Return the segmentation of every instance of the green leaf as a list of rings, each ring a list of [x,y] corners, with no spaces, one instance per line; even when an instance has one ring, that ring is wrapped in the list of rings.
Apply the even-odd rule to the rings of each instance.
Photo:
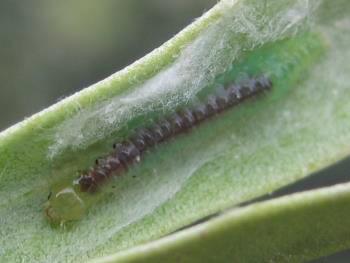
[[[0,257],[1,261],[81,261],[107,255],[162,236],[205,216],[274,190],[308,175],[312,172],[339,160],[349,154],[350,124],[349,53],[349,2],[341,0],[323,4],[315,11],[318,1],[300,1],[284,0],[277,2],[242,0],[238,1],[223,1],[163,46],[124,70],[66,99],[0,134]],[[88,168],[96,158],[109,152],[113,142],[126,136],[147,117],[154,117],[184,105],[199,92],[212,83],[233,64],[251,68],[249,56],[272,43],[292,38],[296,32],[304,31],[310,11],[317,22],[310,30],[328,43],[327,52],[321,60],[301,58],[300,68],[294,67],[292,73],[277,66],[282,73],[276,75],[277,91],[287,90],[271,99],[267,96],[208,122],[194,131],[150,153],[145,162],[115,182],[116,189],[103,193],[103,198],[97,198],[86,216],[65,228],[52,228],[44,214],[44,206],[51,188],[71,182],[79,170]],[[288,45],[282,50],[292,53],[286,60],[293,58],[293,53],[301,44],[297,41],[296,45]],[[269,61],[269,71],[276,65],[284,65]]]
[[[247,207],[239,208],[226,212],[218,217],[202,224],[155,241],[96,261],[97,262],[229,262],[304,262],[348,248],[350,244],[350,227],[349,220],[344,220],[350,217],[349,203],[350,199],[350,184],[345,184],[291,195],[251,205]]]

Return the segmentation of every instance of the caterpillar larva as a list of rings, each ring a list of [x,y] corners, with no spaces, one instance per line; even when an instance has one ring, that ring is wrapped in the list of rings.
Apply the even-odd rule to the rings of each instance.
[[[221,94],[211,95],[207,98],[207,102],[192,109],[185,109],[175,113],[171,116],[162,120],[148,128],[142,128],[131,137],[120,144],[114,144],[115,151],[104,157],[96,160],[96,164],[88,171],[82,174],[78,180],[81,192],[95,192],[100,185],[113,176],[117,176],[121,175],[127,170],[129,166],[139,162],[146,151],[154,146],[190,129],[216,114],[235,106],[239,104],[247,99],[272,88],[272,83],[270,79],[264,76],[252,78],[242,83],[230,84]]]
[[[318,34],[307,33],[290,38],[268,44],[248,53],[239,60],[235,61],[234,65],[221,75],[216,78],[212,86],[204,87],[197,96],[203,104],[195,106],[188,106],[174,112],[169,115],[161,116],[152,125],[146,126],[141,124],[141,128],[137,128],[133,133],[128,132],[124,140],[114,145],[114,150],[110,153],[97,159],[95,164],[88,170],[79,174],[78,179],[72,179],[73,175],[76,171],[69,171],[72,175],[67,181],[60,181],[52,187],[52,192],[46,205],[45,212],[49,220],[56,223],[80,219],[89,207],[100,199],[98,196],[102,196],[103,191],[97,191],[112,178],[125,174],[129,168],[138,164],[141,166],[146,152],[156,146],[186,133],[212,117],[237,106],[249,98],[253,98],[268,91],[268,100],[272,101],[279,98],[295,85],[320,56],[324,50],[324,43]],[[219,86],[226,88],[215,89]],[[239,77],[244,75],[243,80]]]

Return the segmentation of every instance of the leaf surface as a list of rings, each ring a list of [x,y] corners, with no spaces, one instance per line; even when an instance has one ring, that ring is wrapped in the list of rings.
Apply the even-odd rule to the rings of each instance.
[[[139,246],[118,254],[100,259],[95,262],[225,262],[229,260],[235,262],[263,262],[304,262],[348,248],[350,244],[348,220],[343,220],[349,217],[350,185],[349,183],[290,195],[272,200],[254,204],[247,207],[233,209],[205,223],[174,234],[142,246]]]
[[[117,182],[115,191],[107,191],[103,199],[95,205],[82,220],[66,228],[52,228],[45,218],[43,206],[53,185],[76,177],[75,172],[88,167],[96,157],[108,152],[113,142],[129,133],[131,127],[148,116],[169,111],[185,103],[235,61],[239,62],[248,53],[267,43],[293,35],[309,16],[308,11],[319,1],[281,1],[277,3],[243,0],[239,1],[223,1],[163,46],[120,72],[66,99],[0,134],[0,257],[1,261],[81,261],[107,255],[162,236],[207,215],[269,192],[306,176],[349,155],[350,125],[349,52],[350,32],[349,3],[341,0],[323,3],[312,17],[317,20],[313,28],[329,43],[325,57],[301,75],[287,94],[274,100],[263,99],[244,105],[238,109],[207,123],[193,132],[161,147],[158,153],[150,154],[145,163]]]

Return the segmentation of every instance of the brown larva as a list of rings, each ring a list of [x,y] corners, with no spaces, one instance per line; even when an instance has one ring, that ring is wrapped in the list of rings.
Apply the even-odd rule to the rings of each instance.
[[[220,94],[215,95],[211,95],[207,98],[206,103],[197,106],[191,109],[188,108],[174,113],[170,116],[161,120],[150,127],[139,129],[133,136],[121,143],[113,145],[115,150],[110,154],[102,158],[97,159],[95,165],[91,169],[80,176],[78,181],[82,192],[95,192],[99,186],[111,177],[121,175],[127,171],[128,167],[136,163],[140,162],[141,158],[146,151],[158,144],[168,140],[177,135],[188,131],[202,122],[221,112],[233,107],[239,104],[249,98],[259,94],[272,88],[272,83],[270,79],[265,76],[261,76],[256,78],[252,78],[245,82],[239,84],[235,83],[227,86]]]

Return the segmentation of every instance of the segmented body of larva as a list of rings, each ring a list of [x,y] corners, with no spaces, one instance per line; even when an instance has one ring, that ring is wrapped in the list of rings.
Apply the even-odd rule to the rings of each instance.
[[[139,162],[146,151],[158,144],[168,140],[177,135],[188,131],[202,122],[221,112],[233,107],[248,99],[272,88],[272,82],[267,76],[259,76],[240,83],[236,83],[229,85],[218,94],[210,95],[207,99],[205,103],[192,108],[183,109],[161,120],[147,128],[139,129],[133,136],[121,143],[116,144],[113,146],[115,150],[110,154],[102,158],[97,159],[95,165],[88,171],[81,174],[78,180],[79,185],[82,192],[95,192],[99,186],[114,176],[119,176],[126,172],[129,166]]]

